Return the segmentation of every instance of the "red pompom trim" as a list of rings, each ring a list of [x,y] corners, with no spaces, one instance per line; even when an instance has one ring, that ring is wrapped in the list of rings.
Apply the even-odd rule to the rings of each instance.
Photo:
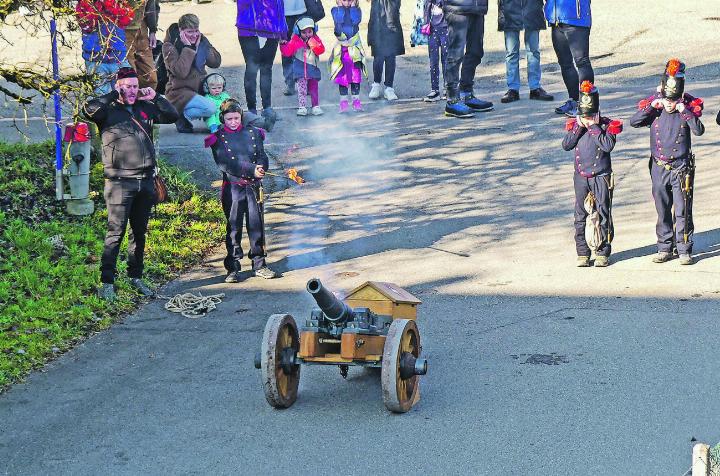
[[[606,131],[614,135],[620,134],[623,130],[623,121],[619,120],[611,120]]]
[[[574,130],[573,129],[576,123],[577,122],[575,118],[571,118],[566,120],[565,129],[568,131]]]
[[[204,145],[206,148],[211,146],[216,143],[218,139],[216,135],[214,134],[209,134],[204,140]]]
[[[674,58],[669,61],[666,69],[666,73],[671,76],[675,76],[679,71],[681,66],[681,63],[679,59],[675,58]]]
[[[587,80],[586,80],[581,83],[580,87],[580,91],[584,93],[590,93],[594,88],[594,87],[593,83]]]
[[[703,99],[699,98],[694,98],[689,104],[690,107],[694,109],[698,108],[702,111],[704,108],[704,103]]]
[[[647,108],[651,103],[651,101],[647,99],[642,99],[644,100],[639,101],[638,105],[638,109],[642,110],[643,109]]]

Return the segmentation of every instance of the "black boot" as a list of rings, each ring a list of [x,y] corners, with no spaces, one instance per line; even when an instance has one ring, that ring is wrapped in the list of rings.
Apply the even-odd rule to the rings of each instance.
[[[550,101],[554,100],[554,96],[549,94],[542,88],[538,88],[530,91],[529,99],[533,100]]]

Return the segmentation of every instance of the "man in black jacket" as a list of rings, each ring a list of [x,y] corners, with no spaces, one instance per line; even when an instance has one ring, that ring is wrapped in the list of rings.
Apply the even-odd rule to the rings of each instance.
[[[133,286],[146,297],[155,295],[142,280],[145,237],[151,209],[157,200],[153,180],[157,166],[152,135],[153,123],[171,124],[178,120],[178,112],[163,96],[158,96],[152,88],[139,89],[137,73],[131,68],[122,68],[118,71],[115,90],[108,94],[88,101],[83,107],[84,114],[99,127],[103,144],[102,157],[105,179],[104,195],[108,213],[108,226],[101,263],[101,278],[102,286],[99,290],[99,297],[111,301],[115,299],[114,284],[117,258],[121,242],[129,220],[131,230],[128,236],[128,267],[127,272]]]
[[[474,79],[476,68],[480,63],[484,54],[483,44],[484,30],[484,21],[488,8],[488,0],[446,0],[443,6],[444,15],[448,25],[448,48],[446,86],[447,92],[447,101],[445,112],[447,116],[464,118],[473,117],[473,111],[489,111],[493,109],[492,102],[484,101],[474,97],[473,92]]]
[[[498,0],[498,30],[504,32],[506,55],[506,79],[508,90],[501,99],[501,103],[508,103],[519,100],[520,78],[519,64],[520,56],[520,31],[524,31],[524,41],[526,49],[528,84],[530,91],[529,98],[534,100],[553,101],[553,96],[544,91],[541,85],[540,42],[540,30],[545,30],[547,26],[543,10],[543,0]]]

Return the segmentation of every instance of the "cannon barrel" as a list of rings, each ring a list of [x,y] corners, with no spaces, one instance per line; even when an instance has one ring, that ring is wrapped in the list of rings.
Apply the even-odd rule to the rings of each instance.
[[[321,282],[318,278],[313,278],[308,281],[306,287],[307,291],[312,295],[319,307],[330,321],[335,322],[346,322],[354,319],[354,312],[348,305],[333,295]]]

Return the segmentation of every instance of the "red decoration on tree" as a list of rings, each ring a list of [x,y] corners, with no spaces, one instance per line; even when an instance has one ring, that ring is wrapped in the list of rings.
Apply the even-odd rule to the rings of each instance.
[[[675,58],[674,58],[669,61],[666,69],[666,73],[671,76],[675,76],[679,71],[681,66],[681,63],[679,59]]]
[[[134,10],[129,2],[122,0],[80,0],[77,4],[75,10],[79,25],[84,33],[90,33],[96,30],[100,24],[110,24],[125,28],[132,20],[134,16]]]

